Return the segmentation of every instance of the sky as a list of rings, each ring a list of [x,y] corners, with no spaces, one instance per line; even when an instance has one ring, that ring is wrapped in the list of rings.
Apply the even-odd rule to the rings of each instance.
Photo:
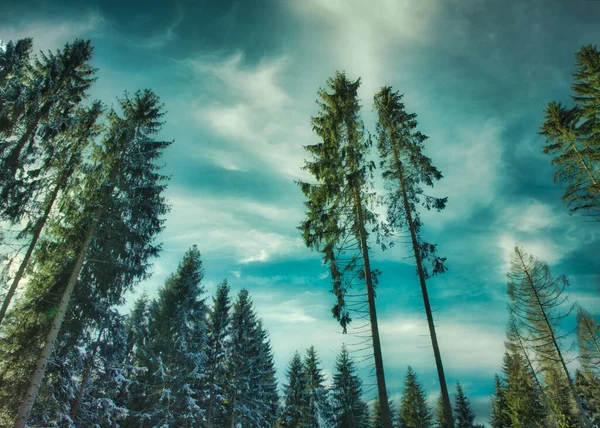
[[[157,1],[27,0],[4,4],[0,16],[0,40],[33,37],[35,50],[56,49],[75,38],[90,38],[95,48],[93,62],[99,77],[90,95],[110,105],[123,91],[150,88],[158,94],[168,111],[160,138],[175,141],[164,154],[165,173],[172,177],[166,195],[171,206],[161,238],[164,251],[153,267],[154,276],[136,289],[153,295],[191,245],[197,244],[203,255],[207,296],[227,277],[234,292],[247,287],[270,335],[280,380],[294,351],[314,345],[329,376],[342,343],[347,343],[360,363],[367,399],[375,396],[372,360],[362,358],[356,329],[344,336],[329,311],[333,303],[327,272],[318,253],[306,249],[296,228],[303,218],[303,196],[293,180],[309,178],[301,168],[306,156],[302,145],[316,143],[309,120],[317,113],[316,92],[339,69],[352,79],[363,79],[359,92],[366,129],[374,134],[373,94],[386,84],[403,93],[407,111],[417,113],[421,132],[429,136],[425,151],[444,175],[431,194],[449,197],[446,211],[423,213],[423,236],[447,258],[448,272],[428,282],[448,384],[461,382],[482,423],[489,418],[493,376],[500,371],[506,330],[506,276],[510,254],[516,244],[550,264],[553,272],[570,277],[569,298],[600,317],[600,226],[570,213],[561,200],[564,189],[553,181],[554,170],[542,149],[545,140],[537,134],[548,101],[570,102],[574,54],[582,45],[599,43],[600,1],[559,1],[423,0],[418,2],[383,0],[335,0]],[[407,366],[414,368],[434,403],[439,390],[418,281],[408,248],[399,244],[385,253],[373,248],[373,265],[382,271],[377,303],[388,390],[397,405]]]

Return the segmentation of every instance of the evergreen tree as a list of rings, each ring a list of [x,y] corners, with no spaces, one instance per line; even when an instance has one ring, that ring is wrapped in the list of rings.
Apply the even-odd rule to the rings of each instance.
[[[308,381],[300,355],[296,350],[291,360],[286,375],[288,383],[284,385],[284,407],[280,416],[280,420],[279,425],[283,428],[295,428],[305,426],[304,422],[307,413],[308,397],[307,391]]]
[[[447,428],[448,426],[445,416],[443,401],[442,395],[440,394],[437,401],[435,413],[435,421],[437,425],[435,426],[438,428]]]
[[[492,428],[507,428],[512,426],[512,422],[509,413],[508,405],[505,392],[505,388],[497,374],[495,377],[495,390],[492,399],[491,423]]]
[[[574,213],[580,210],[589,211],[593,216],[600,217],[600,109],[597,104],[600,94],[600,52],[596,46],[589,45],[581,48],[576,55],[576,71],[574,75],[576,82],[571,86],[575,105],[570,108],[555,102],[550,102],[545,112],[546,116],[540,134],[547,138],[544,153],[555,155],[552,162],[558,169],[555,175],[555,181],[568,184],[563,199]]]
[[[267,333],[262,326],[262,322],[257,317],[247,289],[242,289],[239,293],[233,307],[231,326],[232,341],[229,362],[229,382],[226,402],[228,406],[227,414],[228,418],[227,423],[222,425],[233,428],[237,425],[267,427],[274,425],[277,417],[278,403],[277,389],[272,352],[268,338]]]
[[[546,395],[542,388],[526,350],[516,328],[513,317],[511,317],[506,345],[506,351],[504,355],[503,370],[505,380],[504,385],[504,391],[506,402],[506,413],[510,418],[512,426],[519,427],[540,426],[544,425],[548,410]]]
[[[515,321],[515,332],[535,353],[544,374],[544,380],[547,386],[547,396],[555,414],[562,414],[567,421],[577,416],[581,425],[588,427],[590,423],[585,416],[564,359],[561,347],[559,343],[561,337],[557,334],[559,321],[566,315],[559,312],[559,308],[566,301],[566,295],[563,294],[568,282],[565,276],[554,278],[551,274],[547,264],[539,261],[528,255],[520,248],[515,248],[511,261],[511,269],[509,273],[508,293],[511,300],[509,304],[509,310]],[[577,410],[572,410],[572,399],[576,404]]]
[[[65,196],[61,217],[53,226],[53,235],[41,245],[36,263],[39,269],[29,282],[23,301],[13,312],[14,321],[6,328],[7,343],[3,344],[10,357],[1,363],[10,365],[16,361],[27,372],[31,373],[32,351],[45,343],[31,376],[27,393],[22,403],[16,426],[24,426],[36,397],[55,344],[60,343],[71,346],[81,339],[81,332],[98,327],[111,306],[121,303],[122,294],[148,275],[149,260],[158,254],[160,246],[153,242],[163,223],[162,217],[167,210],[162,193],[165,187],[165,177],[158,173],[159,166],[155,164],[162,151],[169,143],[153,140],[151,136],[160,130],[161,106],[156,96],[150,90],[119,99],[124,118],[113,111],[109,115],[109,127],[101,144],[95,150],[92,157],[93,165],[86,172],[81,190]],[[64,337],[68,337],[75,343],[66,343],[59,336],[62,324],[66,319]],[[27,374],[16,382],[21,384],[31,375]],[[68,307],[72,296],[73,304]]]
[[[374,164],[366,159],[371,142],[364,135],[363,123],[360,119],[360,108],[357,92],[361,80],[351,81],[342,73],[338,73],[327,81],[327,88],[318,91],[320,111],[312,120],[313,129],[322,142],[304,147],[312,156],[312,160],[306,162],[304,169],[312,174],[317,183],[298,182],[306,198],[306,219],[300,227],[306,245],[323,253],[323,262],[328,264],[337,301],[332,311],[345,332],[351,317],[345,302],[347,289],[358,276],[365,284],[379,400],[385,427],[392,427],[388,403],[376,310],[374,282],[376,271],[371,269],[368,241],[368,227],[375,226],[376,218],[369,208],[374,200],[374,194],[370,193],[372,172]]]
[[[427,404],[425,392],[415,373],[409,365],[405,379],[404,389],[403,389],[399,415],[400,427],[405,428],[430,428],[433,418],[431,410]]]
[[[356,374],[355,366],[345,346],[343,346],[340,353],[337,357],[336,364],[336,372],[333,377],[333,383],[331,390],[332,405],[334,426],[337,428],[345,428],[349,427],[364,428],[369,427],[369,417],[368,406],[362,399],[362,382]]]
[[[575,388],[580,397],[585,412],[591,423],[595,427],[600,426],[600,378],[592,372],[577,371],[575,378]]]
[[[199,249],[195,246],[187,251],[176,273],[168,278],[159,292],[158,298],[150,307],[149,338],[146,351],[150,354],[149,363],[146,373],[149,377],[146,382],[151,385],[151,392],[141,410],[152,409],[141,417],[148,420],[150,424],[186,427],[196,426],[204,423],[206,415],[204,398],[207,387],[204,377],[205,373],[206,318],[207,310],[203,297],[204,288],[201,284],[203,272]]]
[[[442,178],[442,174],[423,153],[424,143],[427,137],[417,130],[416,114],[408,114],[402,102],[402,95],[394,91],[388,85],[375,95],[374,102],[378,117],[378,148],[381,161],[382,176],[389,191],[387,197],[389,226],[393,230],[402,230],[405,226],[410,231],[413,253],[415,260],[435,359],[447,423],[452,428],[453,424],[452,410],[446,383],[441,354],[438,343],[426,282],[431,275],[442,273],[446,270],[444,263],[445,259],[436,255],[436,246],[424,241],[421,236],[421,228],[422,224],[417,207],[420,202],[429,211],[432,207],[438,211],[444,209],[448,198],[437,198],[426,195],[421,186],[426,185],[432,187],[434,182]],[[433,265],[429,273],[423,263],[426,259]]]
[[[373,407],[371,414],[371,428],[383,428],[383,422],[381,416],[381,408],[378,400],[374,400]],[[391,410],[394,408],[393,402],[389,400],[388,404]],[[395,425],[395,418],[392,418],[393,427]]]
[[[474,423],[475,415],[473,411],[469,400],[464,393],[463,389],[460,383],[457,382],[456,387],[457,394],[455,398],[454,408],[455,416],[455,426],[458,428],[472,428]]]
[[[231,342],[230,335],[230,328],[231,318],[230,311],[231,307],[229,295],[230,288],[226,280],[218,286],[209,315],[207,337],[207,356],[205,374],[209,386],[207,410],[207,425],[209,428],[215,426],[214,415],[224,413],[226,409],[224,399],[224,395],[227,385],[227,377],[226,364]]]
[[[580,354],[581,364],[585,372],[592,372],[598,374],[600,373],[600,324],[586,311],[580,307],[577,314],[577,332]]]
[[[320,428],[326,426],[327,422],[330,418],[330,410],[328,402],[328,395],[327,390],[324,385],[325,377],[322,371],[316,350],[312,346],[306,350],[306,356],[304,360],[304,371],[306,378],[306,410],[303,419],[303,426],[310,428]]]
[[[67,126],[69,113],[86,95],[94,80],[93,76],[95,71],[89,64],[93,49],[90,41],[78,40],[67,44],[60,52],[44,54],[42,51],[32,64],[24,65],[25,59],[31,49],[30,42],[25,41],[21,46],[17,43],[13,69],[24,71],[24,86],[18,91],[18,100],[4,116],[11,117],[4,131],[0,133],[0,219],[17,223],[23,216],[33,199],[39,183],[37,178],[49,161],[57,154],[52,149],[53,144],[47,140]]]
[[[16,42],[9,41],[7,44],[3,45],[4,49],[0,49],[0,142],[1,151],[2,153],[7,145],[6,139],[12,135],[14,129],[25,109],[25,98],[27,75],[30,69],[31,54],[34,41],[30,38],[21,39]]]

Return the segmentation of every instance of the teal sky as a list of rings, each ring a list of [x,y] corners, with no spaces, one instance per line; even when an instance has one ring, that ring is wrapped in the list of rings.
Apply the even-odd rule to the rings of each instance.
[[[309,118],[316,113],[316,91],[337,70],[345,70],[350,78],[362,77],[361,96],[366,129],[375,132],[371,97],[384,84],[403,92],[407,110],[418,114],[421,131],[429,136],[427,153],[445,176],[432,193],[450,198],[443,213],[423,213],[425,239],[435,243],[448,260],[449,273],[429,281],[448,382],[461,381],[482,421],[488,417],[494,374],[500,370],[507,319],[505,281],[510,251],[517,244],[551,265],[554,273],[570,276],[570,298],[600,317],[600,226],[570,215],[560,199],[564,189],[553,182],[553,166],[541,150],[544,140],[537,134],[546,104],[552,100],[570,103],[569,92],[575,52],[583,45],[600,43],[600,1],[559,1],[423,0],[418,2],[338,0],[156,1],[23,1],[3,4],[0,15],[0,40],[33,36],[36,50],[56,49],[76,37],[90,38],[95,46],[94,65],[100,70],[92,95],[109,104],[125,90],[151,88],[160,96],[168,111],[162,137],[176,142],[164,154],[165,170],[172,178],[167,196],[172,206],[162,238],[165,250],[154,266],[154,278],[138,286],[152,295],[191,245],[197,244],[203,255],[208,293],[225,277],[235,289],[248,288],[271,336],[280,378],[293,352],[314,344],[328,373],[333,369],[335,356],[343,342],[354,344],[361,338],[343,335],[330,314],[329,282],[318,254],[305,249],[296,228],[303,216],[303,196],[292,180],[303,177],[304,145],[315,142]],[[407,365],[413,366],[434,401],[439,389],[416,275],[406,247],[399,245],[387,252],[374,251],[374,266],[383,271],[377,298],[387,383],[397,403]],[[369,399],[375,395],[370,359],[361,364]]]

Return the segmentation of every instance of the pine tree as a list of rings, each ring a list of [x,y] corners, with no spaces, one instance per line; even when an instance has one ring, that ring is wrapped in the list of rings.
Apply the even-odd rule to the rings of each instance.
[[[559,309],[566,299],[566,295],[563,294],[568,282],[565,276],[553,278],[547,265],[528,255],[520,248],[515,248],[511,261],[511,269],[509,273],[508,293],[511,300],[509,304],[509,310],[515,321],[515,332],[535,353],[544,374],[544,380],[547,386],[547,395],[555,414],[562,414],[568,421],[575,412],[582,426],[589,427],[589,422],[585,416],[564,359],[559,341],[558,324],[567,314],[560,313]],[[573,412],[569,403],[573,399],[577,406],[577,410]]]
[[[405,428],[430,428],[433,418],[431,411],[427,404],[425,392],[422,385],[419,382],[416,374],[409,365],[405,379],[404,389],[403,389],[399,415],[400,427]]]
[[[25,97],[27,74],[30,69],[31,54],[33,45],[33,38],[25,38],[17,41],[16,43],[11,41],[4,45],[4,49],[0,49],[0,139],[3,153],[6,143],[5,139],[11,136],[14,129],[25,109]]]
[[[227,377],[226,364],[231,342],[230,337],[230,328],[231,318],[230,311],[231,307],[229,295],[230,288],[226,280],[218,286],[209,315],[207,337],[207,356],[205,374],[209,386],[207,410],[207,425],[209,428],[214,426],[214,414],[223,414],[225,411],[224,392],[227,386]]]
[[[26,317],[25,312],[35,315],[28,317],[36,334],[28,334],[22,322],[12,323],[20,333],[13,331],[7,335],[24,335],[28,340],[16,340],[12,342],[16,348],[26,352],[40,346],[40,334],[47,334],[43,351],[38,359],[15,426],[24,426],[35,399],[53,348],[66,318],[69,333],[76,342],[78,334],[88,325],[97,327],[111,306],[121,303],[122,294],[148,275],[149,260],[158,254],[160,246],[153,242],[163,223],[162,217],[167,210],[162,193],[165,187],[165,177],[158,173],[159,166],[155,164],[162,151],[169,143],[153,140],[151,136],[160,130],[161,106],[156,96],[149,90],[119,100],[124,118],[112,111],[109,116],[110,125],[101,145],[96,148],[92,158],[94,164],[86,174],[81,191],[68,195],[63,206],[64,217],[55,225],[55,239],[41,244],[39,266],[46,265],[28,284],[23,304],[13,312],[16,319]],[[12,361],[19,357],[19,352],[10,352]],[[73,304],[68,308],[72,296]]]
[[[597,218],[600,214],[600,137],[600,108],[598,108],[598,99],[600,95],[600,52],[596,46],[589,45],[581,48],[576,55],[576,71],[573,75],[577,81],[572,86],[574,106],[569,108],[560,103],[550,102],[545,112],[546,116],[540,134],[547,138],[543,153],[555,155],[552,162],[558,169],[555,175],[555,181],[568,184],[563,197],[572,213],[581,210],[588,211]]]
[[[580,354],[581,364],[585,372],[600,374],[600,324],[586,311],[580,307],[577,314],[577,332]]]
[[[455,416],[455,426],[458,428],[472,428],[474,423],[475,415],[473,411],[469,400],[464,393],[463,389],[461,384],[457,382],[456,387],[457,394],[455,398],[454,408]]]
[[[53,157],[52,143],[46,141],[62,128],[62,119],[69,116],[68,112],[85,97],[94,80],[93,76],[95,71],[89,64],[93,49],[90,42],[78,39],[72,43],[67,43],[61,51],[45,54],[41,52],[32,64],[26,67],[24,87],[19,95],[19,106],[13,108],[11,112],[10,136],[1,139],[0,168],[0,219],[17,223],[23,216],[33,199],[39,183],[37,177],[48,161],[47,156]],[[21,52],[19,62],[23,62],[25,52]],[[44,139],[47,147],[50,143],[50,150],[44,150]],[[21,49],[27,52],[27,46]],[[15,108],[21,113],[16,114]]]
[[[279,426],[283,428],[295,428],[305,426],[304,421],[306,417],[308,401],[307,391],[308,381],[304,368],[300,354],[296,351],[291,359],[286,373],[287,383],[283,386],[284,394],[284,406],[280,416]]]
[[[328,418],[330,420],[330,410],[328,402],[328,395],[327,390],[324,385],[325,377],[320,366],[320,362],[314,346],[312,346],[306,350],[306,355],[304,361],[304,370],[306,378],[306,411],[303,420],[303,426],[310,428],[320,428],[326,426]]]
[[[239,293],[233,307],[231,326],[232,342],[229,360],[229,381],[226,401],[228,406],[227,414],[228,418],[227,423],[222,425],[233,428],[239,424],[244,425],[266,427],[274,425],[277,417],[278,401],[273,355],[266,331],[257,317],[247,289],[242,289]]]
[[[371,421],[370,428],[383,428],[383,422],[381,416],[381,408],[378,400],[374,400],[373,407],[371,414]],[[389,400],[388,404],[391,410],[394,408],[393,402]],[[395,418],[392,418],[392,423],[395,427]]]
[[[548,400],[539,380],[518,332],[512,316],[507,335],[506,350],[503,363],[504,383],[504,393],[507,407],[506,411],[511,421],[512,426],[518,427],[539,426],[544,424],[548,410]]]
[[[336,371],[333,377],[333,384],[331,388],[331,392],[334,427],[339,428],[353,427],[360,428],[367,428],[369,425],[369,418],[368,405],[362,399],[362,382],[356,374],[355,366],[349,354],[347,349],[344,345],[337,357],[336,364]]]
[[[435,413],[435,421],[437,425],[435,426],[438,428],[447,428],[448,426],[445,415],[442,395],[440,394],[437,401]]]
[[[306,162],[304,169],[312,174],[317,183],[298,182],[306,198],[306,219],[300,227],[306,245],[323,253],[323,262],[328,264],[337,301],[332,310],[334,316],[340,323],[344,331],[351,319],[346,302],[346,292],[356,277],[365,283],[378,392],[385,428],[392,427],[388,403],[376,310],[374,280],[377,272],[371,269],[368,241],[368,227],[375,226],[375,215],[368,209],[374,200],[374,195],[370,193],[372,172],[374,164],[366,159],[371,142],[365,138],[357,94],[361,79],[351,81],[342,73],[338,73],[327,81],[327,88],[318,91],[320,114],[312,119],[313,129],[322,142],[304,147],[312,156],[312,160]]]
[[[495,390],[492,399],[491,423],[492,428],[507,428],[512,426],[512,422],[509,413],[508,405],[505,392],[505,388],[497,374],[495,377]]]
[[[146,373],[153,375],[148,381],[152,389],[144,408],[153,409],[148,415],[149,424],[189,427],[204,423],[205,417],[205,391],[207,387],[204,376],[205,372],[206,321],[207,309],[203,298],[204,288],[201,284],[203,272],[199,249],[195,246],[186,252],[176,274],[169,277],[159,292],[158,298],[150,307],[149,338],[146,351],[150,354],[149,363]]]
[[[387,198],[389,227],[393,230],[402,230],[405,226],[410,231],[413,253],[415,260],[437,368],[444,408],[449,427],[453,427],[452,411],[446,383],[441,354],[438,343],[426,282],[431,275],[442,273],[446,270],[444,263],[445,259],[436,255],[436,246],[424,241],[421,236],[421,228],[422,224],[417,207],[419,201],[429,211],[432,207],[438,211],[444,209],[448,198],[437,198],[425,195],[421,186],[426,185],[432,187],[434,182],[442,178],[442,174],[423,153],[426,136],[417,130],[416,114],[408,114],[402,102],[402,95],[394,91],[388,86],[381,89],[374,99],[375,108],[378,114],[378,147],[382,170],[382,176],[389,191]],[[429,273],[423,263],[426,259],[433,265]]]

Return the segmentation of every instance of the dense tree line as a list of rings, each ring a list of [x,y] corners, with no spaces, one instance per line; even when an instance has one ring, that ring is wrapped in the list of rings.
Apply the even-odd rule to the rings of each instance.
[[[286,381],[279,389],[269,336],[245,288],[233,298],[227,280],[218,285],[211,302],[207,302],[200,251],[193,245],[153,299],[142,294],[127,314],[121,313],[125,295],[151,275],[151,266],[162,250],[157,240],[169,207],[163,195],[169,179],[161,173],[160,158],[171,142],[158,139],[165,110],[157,95],[149,89],[123,94],[111,108],[87,97],[98,72],[89,64],[94,51],[90,41],[76,40],[55,52],[33,54],[33,40],[25,39],[3,45],[0,51],[0,207],[3,295],[0,310],[0,426],[244,427],[460,427],[475,427],[475,414],[462,384],[457,383],[453,401],[449,394],[426,281],[446,271],[445,258],[437,255],[437,246],[424,240],[419,208],[444,210],[448,198],[428,196],[422,187],[431,187],[443,176],[425,154],[426,136],[417,130],[417,115],[406,111],[401,94],[386,85],[373,97],[377,120],[377,162],[370,159],[371,138],[360,117],[359,82],[338,71],[318,93],[319,112],[311,121],[320,142],[305,147],[311,158],[304,164],[315,180],[298,183],[306,199],[306,218],[299,227],[307,246],[320,252],[329,270],[335,302],[331,312],[345,332],[355,316],[365,316],[369,323],[377,397],[369,406],[354,361],[346,346],[338,354],[332,378],[327,380],[315,347],[294,354],[284,375]],[[581,306],[568,304],[566,276],[553,276],[547,264],[517,247],[512,256],[507,286],[509,319],[501,377],[496,375],[490,424],[494,427],[591,427],[600,425],[600,323]],[[403,231],[409,236],[438,375],[439,395],[434,412],[415,371],[409,366],[397,408],[388,396],[375,302],[378,276],[371,245],[389,248]],[[588,45],[577,52],[573,108],[550,102],[540,133],[548,140],[542,151],[555,155],[556,181],[567,184],[564,199],[571,210],[599,218],[600,203],[600,50]],[[576,313],[579,369],[570,370],[562,321]],[[378,196],[372,181],[379,165],[386,193]],[[385,221],[374,214],[381,203],[386,211]],[[364,288],[357,305],[352,287]]]

